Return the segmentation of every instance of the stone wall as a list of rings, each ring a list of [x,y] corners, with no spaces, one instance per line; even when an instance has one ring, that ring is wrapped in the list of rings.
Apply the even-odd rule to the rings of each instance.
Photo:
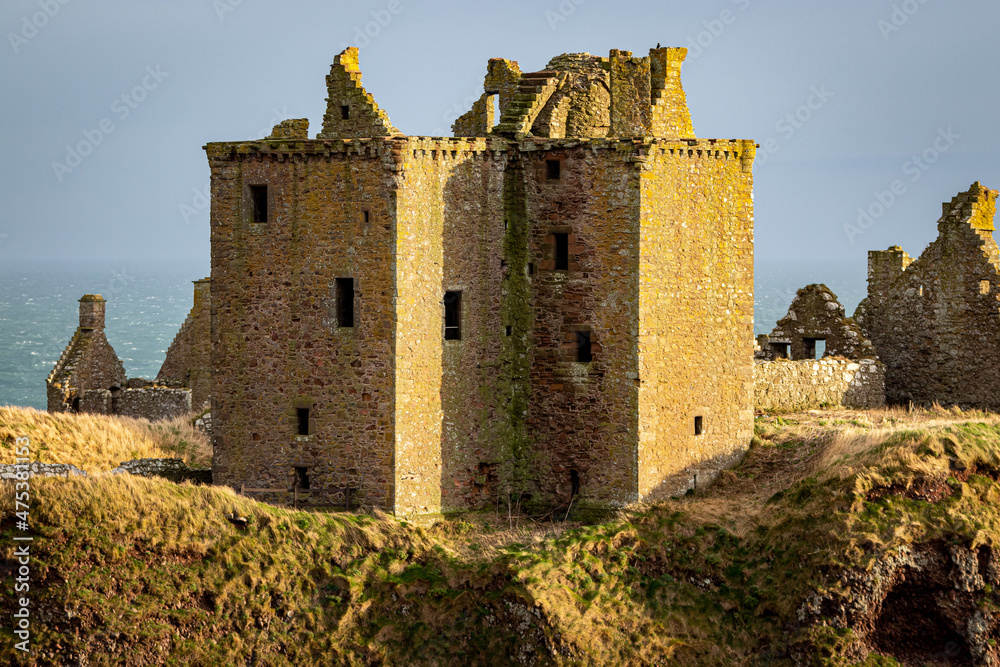
[[[692,140],[682,141],[660,140],[635,157],[641,172],[641,218],[638,265],[638,376],[630,381],[638,387],[639,497],[645,499],[676,494],[707,480],[742,456],[752,436],[753,282],[753,233],[752,166],[756,149],[753,141]]]
[[[108,341],[104,332],[105,314],[105,300],[99,295],[87,294],[80,299],[79,326],[46,381],[48,412],[81,411],[84,393],[89,390],[118,390],[125,385],[126,375],[123,365]],[[101,406],[96,397],[91,397],[90,405]]]
[[[898,246],[869,253],[868,297],[860,304],[854,317],[874,344],[877,354],[886,366],[886,398],[889,403],[942,404],[1000,410],[1000,254],[993,236],[996,193],[976,183],[943,205],[943,215],[938,221],[938,236],[915,261]]]
[[[86,472],[71,464],[48,464],[35,461],[28,464],[10,464],[0,465],[0,480],[21,480],[23,475],[26,471],[30,477],[54,477],[87,476]]]
[[[513,494],[528,503],[608,507],[685,490],[699,473],[709,477],[744,451],[752,434],[752,141],[649,138],[654,89],[680,105],[679,57],[641,58],[615,53],[622,71],[607,73],[608,60],[572,53],[549,62],[566,70],[522,74],[512,94],[516,64],[493,60],[484,93],[508,96],[502,121],[487,137],[445,139],[401,136],[364,138],[334,118],[316,141],[277,131],[263,141],[208,144],[212,180],[212,264],[213,468],[217,483],[280,488],[307,474],[315,502],[326,502],[319,491],[351,487],[357,502],[408,516],[469,508]],[[353,327],[340,326],[338,279],[353,279]],[[655,121],[668,132],[689,132],[686,104]],[[569,126],[606,134],[613,114],[622,137],[559,137]],[[455,130],[480,131],[491,123],[481,103]],[[461,337],[446,336],[445,319],[458,292]],[[593,92],[612,76],[620,78],[621,104]],[[267,188],[267,222],[254,219],[251,194]],[[328,121],[344,81],[330,77]]]
[[[197,409],[202,408],[211,398],[211,318],[210,278],[194,281],[193,306],[167,351],[165,359],[156,377],[158,383],[191,389],[191,403]]]
[[[125,417],[142,418],[152,420],[168,419],[189,414],[192,409],[190,390],[161,387],[124,389],[118,397],[111,400],[116,404],[113,414]]]
[[[817,360],[783,360],[758,362],[754,364],[754,406],[757,411],[791,411],[817,408],[842,407],[861,409],[881,407],[885,405],[885,371],[883,365],[876,359],[863,359],[856,361],[844,359],[825,358]]]
[[[113,474],[121,474],[125,473],[145,477],[161,477],[179,483],[186,481],[202,484],[212,484],[211,469],[191,469],[179,458],[164,459],[146,458],[123,462],[109,473]]]
[[[759,339],[763,356],[770,360],[780,357],[796,360],[814,359],[818,356],[841,356],[849,359],[876,358],[875,349],[854,320],[845,316],[844,309],[833,292],[824,284],[812,284],[798,290],[785,317],[779,320],[769,335]],[[823,341],[825,349],[822,355],[818,354],[817,341]]]
[[[242,144],[210,144],[207,149],[212,173],[212,321],[213,415],[214,475],[217,483],[258,487],[290,487],[296,468],[305,468],[313,488],[352,487],[358,503],[392,509],[395,496],[393,471],[395,378],[393,364],[396,342],[396,199],[392,139],[305,142],[281,140]],[[354,327],[339,326],[337,278],[354,279]],[[253,223],[249,186],[266,183],[270,209],[267,223]],[[299,435],[298,412],[308,410],[308,433]]]

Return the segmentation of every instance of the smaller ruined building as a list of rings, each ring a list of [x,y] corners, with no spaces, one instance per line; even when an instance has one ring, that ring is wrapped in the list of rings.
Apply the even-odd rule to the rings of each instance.
[[[854,360],[876,357],[874,346],[864,335],[855,321],[845,316],[845,310],[833,292],[825,284],[812,284],[798,290],[786,316],[777,322],[769,336],[758,337],[758,342],[765,357],[771,359],[780,358],[797,360],[839,356]]]
[[[885,381],[883,366],[876,356],[874,347],[854,320],[845,316],[845,311],[834,293],[824,284],[813,284],[798,290],[786,316],[780,320],[770,334],[758,336],[755,357],[755,407],[758,411],[791,410],[825,407],[869,408],[884,405]]]
[[[167,418],[191,412],[191,392],[186,389],[161,387],[141,378],[127,379],[123,365],[105,335],[105,301],[100,294],[86,294],[80,300],[80,312],[79,325],[69,343],[47,379],[47,408],[49,412],[69,412],[106,414],[153,419]]]
[[[194,293],[193,306],[167,351],[166,357],[156,378],[156,382],[171,387],[180,387],[190,389],[192,406],[196,409],[205,408],[211,397],[211,315],[210,278],[194,281]]]
[[[945,204],[938,225],[938,236],[915,261],[897,245],[883,251],[869,251],[868,296],[859,306],[855,317],[886,367],[886,398],[889,403],[940,404],[989,409],[1000,409],[1000,268],[997,242],[993,239],[996,193],[977,182]]]

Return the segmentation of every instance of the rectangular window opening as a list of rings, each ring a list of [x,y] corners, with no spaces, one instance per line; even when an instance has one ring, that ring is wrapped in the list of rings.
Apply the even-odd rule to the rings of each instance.
[[[824,338],[803,338],[804,354],[804,359],[820,359],[825,355],[826,347]]]
[[[370,222],[370,211],[366,209],[362,211],[362,219],[363,223],[367,223],[366,224]]]
[[[492,130],[499,125],[501,117],[499,95],[497,94],[490,94],[487,103],[492,109],[492,126],[487,129]]]
[[[296,408],[297,424],[297,435],[304,436],[309,435],[310,408]]]
[[[512,334],[513,327],[510,325],[506,325],[505,330],[506,336],[511,336]]]
[[[694,416],[694,435],[703,435],[703,416]]]
[[[268,223],[268,189],[267,185],[250,185],[250,191],[253,215],[251,220],[255,223]]]
[[[576,331],[577,347],[577,362],[588,362],[592,361],[591,332],[587,331]]]
[[[445,340],[461,340],[461,311],[462,291],[447,291],[444,298],[445,312]]]
[[[349,120],[350,116],[350,109],[349,105],[341,105],[340,109],[341,115],[342,120]]]
[[[527,268],[527,272],[529,276],[530,276],[535,274],[535,267],[534,263],[528,263]]]
[[[354,327],[354,278],[336,278],[337,296],[337,315],[339,327]]]
[[[555,270],[569,270],[568,234],[564,233],[553,233],[554,241],[554,248]]]
[[[581,483],[580,480],[580,473],[576,470],[570,470],[570,475],[571,497],[575,497],[579,495]]]
[[[789,359],[790,357],[789,351],[790,343],[770,343],[770,347],[772,351],[774,358],[779,359]]]
[[[561,160],[546,160],[546,180],[559,180],[561,173]]]
[[[304,466],[295,466],[296,482],[299,489],[305,490],[309,490],[310,487],[309,480],[308,468]]]

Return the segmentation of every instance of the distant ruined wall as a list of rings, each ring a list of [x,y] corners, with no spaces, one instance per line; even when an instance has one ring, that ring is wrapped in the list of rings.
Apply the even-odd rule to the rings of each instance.
[[[884,251],[869,251],[868,297],[859,305],[855,317],[886,366],[886,399],[893,404],[926,404],[936,403],[1000,410],[1000,266],[997,244],[993,237],[996,193],[976,183],[943,205],[943,213],[938,222],[938,236],[915,261],[896,245]]]
[[[757,411],[790,411],[839,406],[860,409],[882,407],[885,403],[885,377],[883,365],[877,359],[864,359],[857,361],[842,359],[825,358],[818,360],[805,360],[795,361],[783,360],[759,362],[754,364],[754,404]]]
[[[193,306],[167,351],[165,359],[155,380],[159,383],[191,389],[191,403],[194,408],[199,409],[211,398],[211,313],[210,278],[194,281],[194,293]]]

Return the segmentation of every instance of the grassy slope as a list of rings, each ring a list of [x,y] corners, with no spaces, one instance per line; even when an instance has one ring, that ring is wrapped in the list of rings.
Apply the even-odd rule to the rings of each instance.
[[[154,423],[147,420],[97,415],[43,412],[30,408],[0,406],[0,464],[15,463],[14,446],[15,438],[27,436],[30,440],[31,458],[47,463],[70,463],[89,473],[111,470],[124,461],[141,458],[180,458],[191,467],[209,467],[211,463],[211,446],[205,435],[193,427],[186,416]]]
[[[839,664],[844,631],[796,624],[796,612],[808,594],[834,586],[844,568],[865,568],[877,555],[904,545],[932,540],[991,545],[997,543],[1000,457],[1000,419],[983,415],[881,413],[816,413],[758,420],[756,443],[744,463],[702,494],[625,512],[613,522],[564,530],[556,524],[496,530],[497,517],[467,516],[424,531],[382,516],[296,512],[255,503],[224,490],[125,477],[34,481],[32,517],[35,535],[32,600],[39,605],[34,646],[58,665],[71,655],[89,655],[90,664],[531,664],[782,664],[790,646],[808,646],[815,664]],[[5,557],[10,568],[10,489],[0,500]],[[234,510],[252,518],[246,533],[233,528],[222,516]],[[933,501],[907,498],[916,489]],[[871,657],[868,664],[896,664]],[[9,600],[0,613],[9,618]]]

